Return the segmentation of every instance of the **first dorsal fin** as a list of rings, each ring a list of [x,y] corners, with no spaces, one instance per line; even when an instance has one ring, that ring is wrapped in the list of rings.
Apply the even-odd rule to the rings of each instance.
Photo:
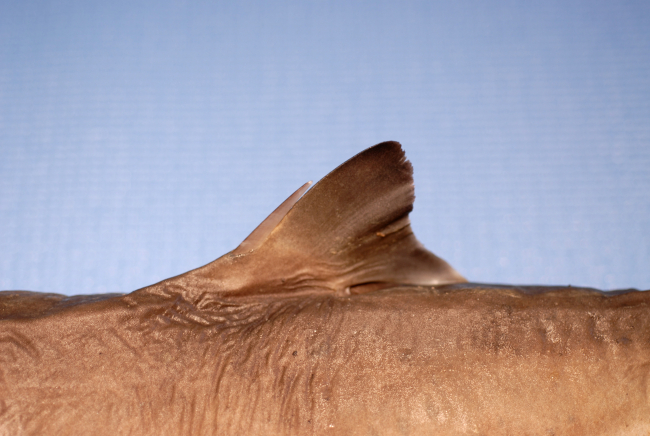
[[[200,292],[216,292],[232,295],[287,293],[298,291],[321,291],[348,292],[357,288],[396,284],[431,285],[465,282],[464,278],[447,263],[427,250],[413,235],[408,216],[413,207],[414,195],[412,168],[398,142],[384,142],[362,152],[344,163],[326,176],[300,198],[309,185],[304,185],[277,209],[236,249],[210,264],[179,277],[185,285],[200,288]]]

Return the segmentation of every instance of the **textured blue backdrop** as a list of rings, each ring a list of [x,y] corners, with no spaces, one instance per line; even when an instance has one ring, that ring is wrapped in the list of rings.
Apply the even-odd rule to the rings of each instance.
[[[317,180],[358,151],[387,139],[401,140],[414,166],[417,198],[412,220],[417,237],[473,281],[650,288],[650,1],[449,2],[259,1],[1,1],[0,6],[0,289],[22,289],[64,293],[127,292],[199,266],[234,248],[275,206],[306,180]]]

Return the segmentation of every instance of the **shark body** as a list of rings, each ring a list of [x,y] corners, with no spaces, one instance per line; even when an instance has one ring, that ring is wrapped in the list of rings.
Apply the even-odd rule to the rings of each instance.
[[[414,236],[408,221],[414,198],[411,166],[398,143],[388,142],[371,147],[334,170],[310,190],[304,185],[264,221],[238,248],[203,267],[125,295],[66,296],[15,291],[0,292],[0,435],[242,435],[247,434],[290,435],[391,435],[414,434],[459,435],[650,435],[650,293],[632,290],[609,293],[574,287],[520,287],[469,283],[448,264],[425,249]]]

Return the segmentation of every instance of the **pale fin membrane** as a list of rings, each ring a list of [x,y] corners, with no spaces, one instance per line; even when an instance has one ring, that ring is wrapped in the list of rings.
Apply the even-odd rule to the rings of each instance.
[[[267,217],[236,249],[230,253],[236,255],[244,254],[253,251],[263,244],[268,236],[305,192],[312,185],[312,180],[303,185],[290,196]]]

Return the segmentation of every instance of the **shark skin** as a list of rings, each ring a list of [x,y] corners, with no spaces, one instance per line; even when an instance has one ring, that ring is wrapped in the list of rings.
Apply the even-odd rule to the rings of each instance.
[[[426,250],[414,236],[407,219],[414,200],[412,170],[398,142],[385,142],[368,149],[343,164],[310,189],[307,183],[286,200],[236,249],[209,264],[126,295],[67,296],[20,291],[0,291],[0,435],[420,435],[650,435],[650,293],[633,290],[606,292],[584,288],[471,284],[443,260]]]

